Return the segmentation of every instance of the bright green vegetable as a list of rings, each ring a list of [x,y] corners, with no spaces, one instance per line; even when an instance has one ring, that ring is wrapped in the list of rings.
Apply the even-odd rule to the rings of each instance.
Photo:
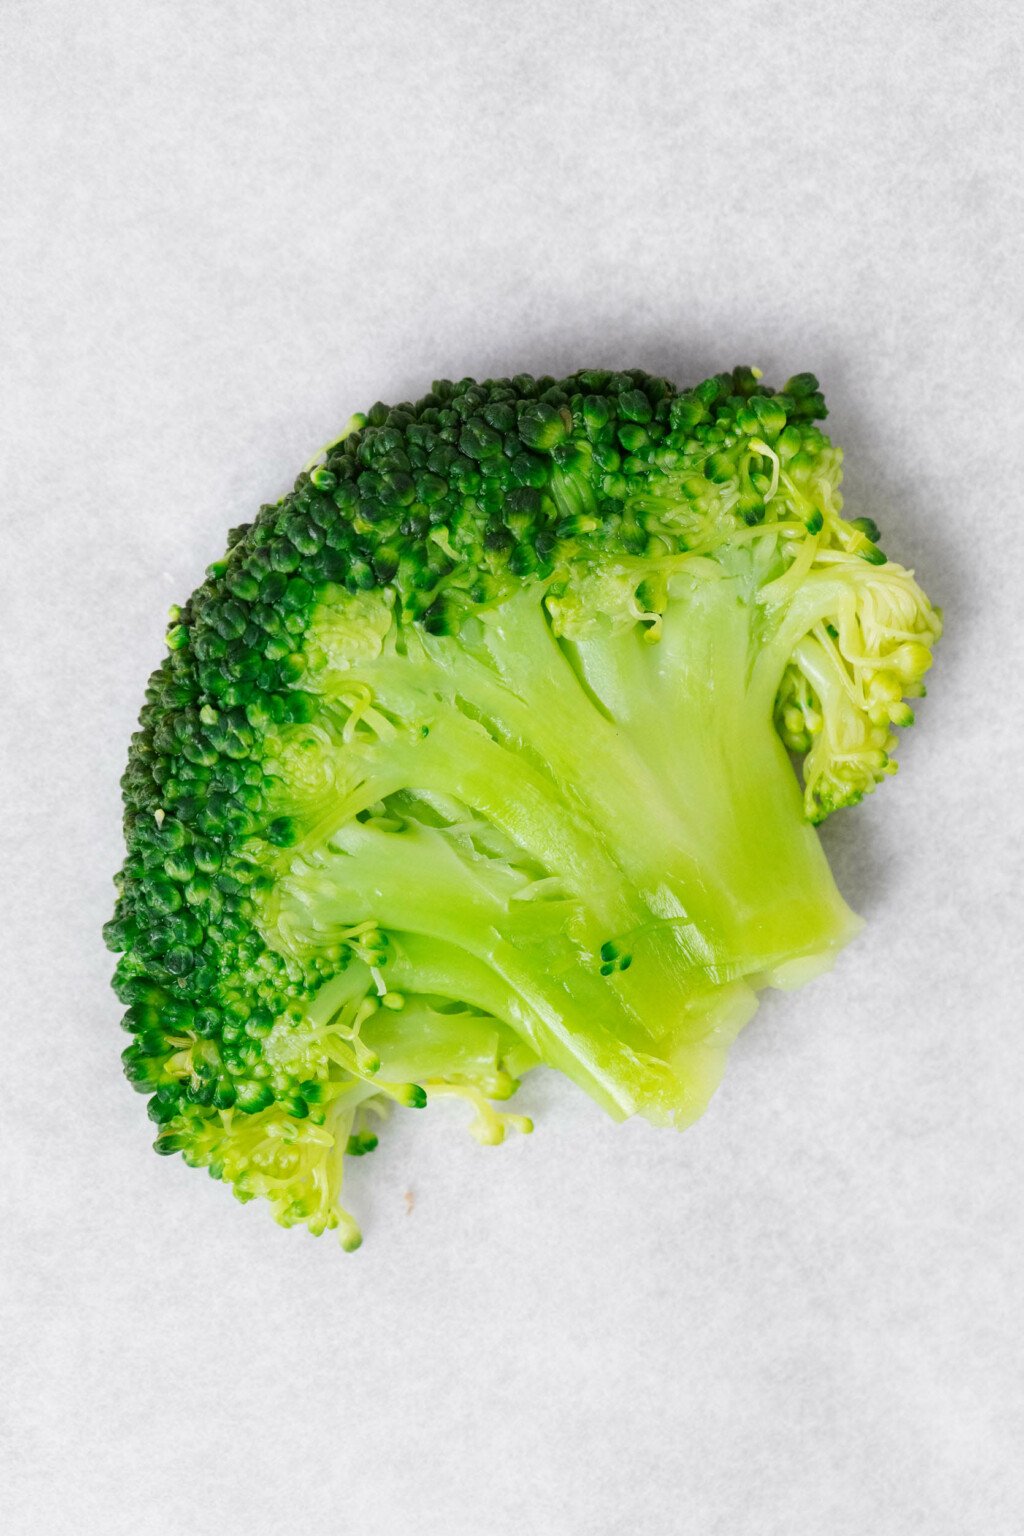
[[[436,385],[418,405],[373,406],[298,481],[293,493],[230,536],[228,553],[171,623],[168,656],[153,676],[124,779],[128,852],[108,941],[122,956],[114,979],[132,1039],[124,1064],[160,1129],[156,1145],[230,1182],[241,1199],[265,1195],[278,1219],[359,1243],[358,1227],[339,1202],[343,1158],[372,1150],[374,1113],[452,1093],[471,1102],[476,1135],[489,1143],[530,1122],[494,1109],[538,1061],[562,1070],[612,1113],[682,1127],[702,1112],[761,987],[795,985],[824,968],[859,925],[837,891],[812,824],[859,799],[895,768],[893,727],[908,724],[941,622],[909,572],[885,559],[870,520],[843,521],[838,490],[841,454],[812,422],[826,414],[814,377],[800,374],[775,394],[748,368],[684,391],[639,371]],[[803,755],[802,795],[788,753]]]

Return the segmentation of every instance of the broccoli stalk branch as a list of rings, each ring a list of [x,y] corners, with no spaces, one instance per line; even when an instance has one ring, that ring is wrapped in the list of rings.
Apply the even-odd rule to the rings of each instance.
[[[753,1009],[755,989],[821,968],[858,926],[832,880],[771,717],[772,695],[754,682],[759,620],[737,577],[690,578],[679,575],[654,645],[633,625],[571,641],[553,631],[539,584],[526,588],[458,639],[394,634],[377,658],[321,682],[327,697],[360,698],[377,719],[364,744],[346,746],[361,755],[360,797],[379,812],[353,820],[346,801],[327,837],[322,802],[311,844],[290,849],[289,869],[268,899],[262,924],[269,943],[315,953],[348,927],[373,920],[397,936],[431,940],[493,980],[474,989],[479,1002],[518,1033],[533,1054],[576,1079],[618,1116],[641,1111],[660,1121],[693,1119],[715,1085],[724,1045]],[[430,984],[442,996],[469,998],[465,962]],[[497,835],[500,854],[481,846],[481,829]],[[453,820],[437,822],[438,797],[446,797]],[[352,714],[346,705],[337,728],[344,734]]]

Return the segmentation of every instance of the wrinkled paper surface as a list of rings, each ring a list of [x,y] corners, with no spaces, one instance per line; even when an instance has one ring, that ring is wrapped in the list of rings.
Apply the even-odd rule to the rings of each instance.
[[[1022,826],[1020,21],[1015,4],[464,4],[11,2],[4,9],[2,544],[4,1035],[3,1523],[10,1536],[249,1536],[311,1528],[347,1536],[716,1536],[1008,1536],[1024,1526],[1020,1439]],[[610,1123],[569,1084],[539,1073],[520,1093],[537,1134],[482,1150],[451,1102],[396,1116],[347,1187],[367,1238],[358,1256],[289,1232],[176,1161],[153,1157],[144,1106],[119,1078],[119,1012],[99,938],[120,857],[118,776],[171,603],[187,597],[233,524],[249,519],[359,407],[421,392],[434,377],[640,365],[687,382],[742,360],[780,382],[799,369],[820,374],[847,457],[847,497],[946,609],[948,633],[895,782],[823,831],[841,887],[868,924],[828,977],[764,1004],[705,1120],[683,1136]]]

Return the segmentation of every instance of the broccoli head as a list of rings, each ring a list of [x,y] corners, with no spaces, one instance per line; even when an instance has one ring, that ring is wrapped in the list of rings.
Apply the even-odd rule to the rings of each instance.
[[[531,1123],[498,1107],[538,1062],[563,1071],[612,1114],[683,1127],[703,1111],[761,988],[795,986],[823,969],[859,925],[835,887],[813,824],[871,791],[896,768],[894,728],[910,724],[941,621],[909,571],[883,556],[873,522],[841,517],[840,452],[816,425],[826,407],[809,373],[772,392],[754,369],[738,368],[685,391],[640,371],[436,383],[419,403],[371,407],[299,476],[293,492],[229,535],[228,552],[171,620],[167,655],[151,679],[123,781],[127,854],[107,943],[121,954],[113,985],[127,1007],[125,1069],[159,1128],[155,1145],[230,1183],[240,1200],[265,1196],[278,1220],[360,1241],[340,1196],[343,1158],[373,1150],[378,1116],[445,1095],[466,1100],[476,1136],[491,1144]]]

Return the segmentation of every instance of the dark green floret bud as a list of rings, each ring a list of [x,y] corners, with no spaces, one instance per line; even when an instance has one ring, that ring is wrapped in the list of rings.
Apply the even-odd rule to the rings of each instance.
[[[758,436],[771,443],[781,434],[786,425],[786,413],[778,397],[771,398],[760,395],[752,395],[737,413],[737,424],[741,430],[751,436]]]
[[[358,1157],[363,1156],[375,1150],[378,1144],[377,1136],[369,1132],[363,1132],[350,1135],[346,1145],[346,1151],[348,1155]]]
[[[618,438],[623,447],[631,454],[640,453],[650,442],[649,432],[642,426],[635,423],[626,422],[618,428]],[[642,473],[643,467],[641,463],[633,467],[637,473]]]
[[[881,538],[881,533],[877,524],[873,519],[866,517],[860,517],[850,520],[849,527],[861,533],[873,544],[878,544]]]
[[[737,471],[733,457],[728,452],[716,452],[709,455],[704,463],[703,472],[706,479],[717,484],[724,484],[735,478]]]
[[[289,847],[297,840],[298,830],[294,819],[290,817],[277,817],[267,826],[265,835],[268,841],[278,847],[285,848]]]
[[[627,421],[641,424],[645,424],[651,421],[653,417],[653,408],[648,397],[642,390],[636,389],[624,391],[618,398],[618,414]]]
[[[539,401],[525,407],[519,414],[518,425],[519,436],[528,447],[540,452],[549,452],[566,437],[568,428],[565,412],[546,402]]]
[[[605,398],[595,395],[588,395],[583,402],[582,410],[583,418],[588,436],[591,440],[597,439],[611,419],[611,405]]]

